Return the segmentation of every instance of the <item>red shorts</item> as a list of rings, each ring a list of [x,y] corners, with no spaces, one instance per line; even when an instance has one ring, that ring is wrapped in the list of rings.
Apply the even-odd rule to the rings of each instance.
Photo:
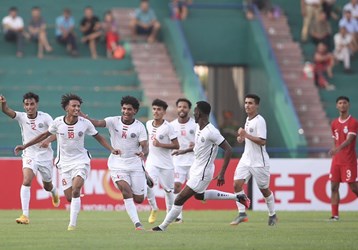
[[[330,181],[335,182],[348,182],[346,183],[356,182],[357,180],[357,165],[343,165],[333,164],[332,163],[329,177]]]

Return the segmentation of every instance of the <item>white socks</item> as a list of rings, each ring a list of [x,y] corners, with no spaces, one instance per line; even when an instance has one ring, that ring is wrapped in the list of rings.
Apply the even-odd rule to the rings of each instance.
[[[138,216],[137,210],[133,200],[133,198],[127,198],[129,199],[124,199],[124,202],[127,213],[129,216],[134,225],[139,222],[140,222]]]
[[[183,218],[183,213],[181,212],[178,216],[177,218],[182,220]],[[174,192],[174,202],[179,193],[175,194]]]
[[[173,206],[169,213],[168,212],[163,222],[158,226],[163,230],[165,230],[169,225],[171,223],[177,218],[182,211],[183,206],[181,206],[173,205]]]
[[[236,194],[224,192],[216,190],[206,190],[204,193],[204,200],[237,200],[237,198]]]
[[[80,197],[76,198],[72,198],[70,209],[70,221],[69,226],[76,226],[77,218],[80,211],[81,205],[81,201]]]
[[[153,189],[148,187],[147,190],[147,196],[148,202],[150,205],[153,211],[154,210],[158,210],[158,207],[156,201],[155,194],[153,190]]]
[[[53,188],[50,192],[52,196],[55,196],[57,194],[57,190],[55,186],[53,184]]]
[[[20,191],[20,196],[22,208],[23,214],[24,215],[28,217],[29,217],[29,206],[31,193],[30,192],[30,186],[26,186],[22,185]]]
[[[167,213],[170,211],[174,203],[174,199],[175,197],[173,193],[173,191],[172,191],[168,193],[166,191],[165,194],[166,209]]]
[[[238,208],[238,212],[241,213],[245,213],[246,209],[244,205],[237,201],[236,200],[236,204]],[[245,194],[243,190],[237,193],[234,194],[236,195]]]
[[[271,191],[271,195],[267,197],[264,197],[265,200],[268,208],[269,216],[271,216],[275,214],[275,207],[274,209],[275,202],[273,193]]]

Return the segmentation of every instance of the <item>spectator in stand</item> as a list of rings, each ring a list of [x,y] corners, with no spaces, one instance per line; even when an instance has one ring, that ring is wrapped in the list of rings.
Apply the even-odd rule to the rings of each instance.
[[[135,10],[135,13],[134,17],[131,21],[131,22],[130,26],[132,30],[133,37],[134,41],[137,35],[146,35],[148,36],[147,40],[150,44],[151,43],[155,42],[157,38],[157,34],[160,28],[160,24],[157,20],[156,16],[153,10],[150,8],[148,0],[141,0],[140,7]]]
[[[344,5],[343,9],[344,11],[349,10],[351,11],[352,16],[356,19],[358,19],[358,0],[351,0],[350,2],[345,5]]]
[[[52,47],[50,45],[48,41],[46,30],[46,23],[44,19],[43,19],[41,15],[41,8],[36,6],[32,8],[31,15],[32,16],[28,28],[31,40],[36,41],[38,44],[38,57],[41,58],[43,57],[44,49],[47,53],[52,51]]]
[[[346,28],[344,26],[340,27],[339,31],[334,37],[334,45],[335,43],[334,55],[335,59],[339,61],[342,61],[344,65],[344,72],[349,73],[353,72],[352,71],[350,65],[350,57],[356,46],[354,45],[354,41],[351,34],[347,32]]]
[[[340,27],[344,26],[347,30],[349,33],[354,34],[358,32],[358,21],[354,18],[353,18],[351,10],[347,9],[345,10],[344,11],[344,15],[340,21],[339,22],[339,27]]]
[[[301,32],[301,41],[306,42],[308,38],[310,27],[313,20],[315,16],[317,16],[319,11],[321,7],[321,0],[301,0],[301,10],[303,18],[303,26]]]
[[[322,42],[323,43],[329,48],[331,47],[331,35],[332,31],[331,26],[328,20],[324,11],[320,11],[316,17],[314,19],[310,28],[310,34],[311,38],[315,45]]]
[[[18,57],[22,57],[23,55],[24,32],[24,23],[22,18],[17,15],[18,11],[19,10],[15,7],[11,7],[9,10],[9,15],[3,18],[2,23],[4,35],[5,40],[11,42],[15,42],[17,46],[17,50],[16,55]]]
[[[328,51],[327,46],[323,43],[319,43],[316,48],[316,51],[314,55],[314,74],[315,84],[321,88],[323,88],[327,90],[334,90],[335,86],[329,83],[326,77],[326,75],[330,78],[334,77],[333,76],[332,70],[334,65],[334,58],[332,54]]]
[[[86,43],[88,43],[90,49],[91,57],[94,59],[98,58],[97,57],[97,53],[96,46],[97,42],[102,34],[101,28],[101,24],[99,18],[93,14],[93,10],[92,7],[88,6],[84,9],[84,16],[80,24],[80,29],[83,35],[81,42]]]
[[[187,17],[188,13],[188,9],[187,5],[188,5],[187,1],[183,0],[172,0],[171,6],[172,10],[172,19],[179,20],[185,20]]]
[[[328,21],[331,18],[335,19],[333,20],[338,20],[339,16],[338,15],[340,11],[335,5],[336,1],[337,0],[322,0],[322,9],[325,13]]]
[[[68,52],[73,56],[78,56],[77,44],[76,37],[74,30],[75,24],[74,18],[71,15],[71,10],[67,8],[65,8],[62,16],[57,17],[56,22],[56,35],[57,41],[61,44],[65,45]]]
[[[111,11],[107,11],[104,16],[104,20],[102,24],[102,30],[103,28],[106,43],[106,47],[107,55],[108,58],[112,58],[113,53],[116,49],[118,45],[118,43],[120,39],[119,35],[117,31],[118,27],[114,19],[113,15]]]

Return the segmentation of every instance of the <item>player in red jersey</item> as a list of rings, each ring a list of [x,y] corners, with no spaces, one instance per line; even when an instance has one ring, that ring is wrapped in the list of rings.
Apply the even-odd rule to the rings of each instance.
[[[358,121],[349,114],[349,98],[345,96],[339,96],[336,101],[336,107],[340,113],[339,117],[332,122],[331,127],[333,140],[334,144],[332,148],[329,152],[332,157],[332,161],[330,173],[331,189],[331,204],[332,214],[331,221],[338,221],[339,217],[338,207],[340,198],[339,195],[339,187],[341,182],[346,182],[354,193],[358,196],[357,160],[357,157],[355,149],[358,126]]]

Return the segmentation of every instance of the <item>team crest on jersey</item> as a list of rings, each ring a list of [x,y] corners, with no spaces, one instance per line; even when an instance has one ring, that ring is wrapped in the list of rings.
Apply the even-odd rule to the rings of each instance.
[[[346,135],[348,133],[348,129],[346,125],[343,130],[343,131]]]
[[[83,136],[83,132],[81,130],[78,134],[79,137],[82,137]]]
[[[119,132],[119,130],[115,129],[113,129],[117,132]]]
[[[190,130],[189,132],[190,134],[194,134],[195,131],[194,130]]]
[[[39,123],[38,126],[39,128],[43,128],[44,126],[44,124],[43,123]]]
[[[203,142],[205,142],[205,138],[203,137],[201,137],[201,142],[205,143]]]
[[[254,131],[253,128],[250,128],[249,131],[251,133]]]
[[[159,135],[159,139],[161,140],[165,138],[164,137],[163,135]]]
[[[136,134],[135,133],[131,133],[130,137],[133,138],[137,137],[136,136]]]

